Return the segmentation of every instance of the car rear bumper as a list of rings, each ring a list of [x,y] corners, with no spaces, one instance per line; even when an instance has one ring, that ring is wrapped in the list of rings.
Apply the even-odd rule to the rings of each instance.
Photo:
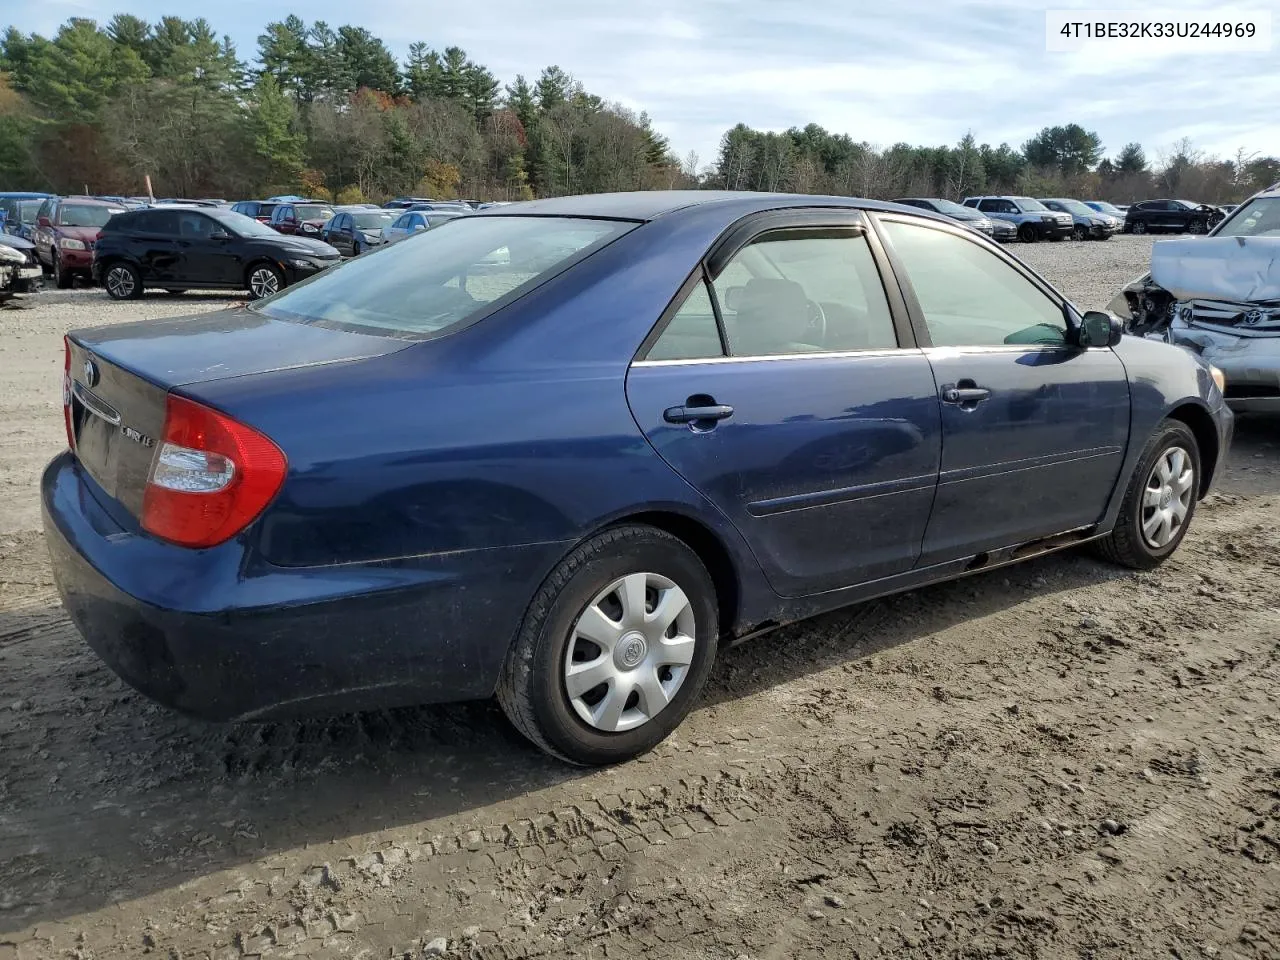
[[[68,614],[91,648],[125,681],[152,699],[192,716],[219,722],[480,698],[492,695],[504,656],[537,585],[567,546],[555,543],[459,552],[371,564],[286,569],[247,561],[244,549],[235,542],[208,550],[187,550],[120,527],[101,506],[97,489],[68,452],[52,460],[42,478],[43,523],[55,579]]]

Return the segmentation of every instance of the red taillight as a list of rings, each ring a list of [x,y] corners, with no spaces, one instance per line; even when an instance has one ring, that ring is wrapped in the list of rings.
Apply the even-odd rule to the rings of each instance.
[[[152,535],[188,547],[209,547],[224,542],[239,533],[262,512],[284,481],[288,462],[282,452],[269,438],[221,413],[189,399],[169,393],[162,441],[155,455],[144,497],[141,526]]]
[[[64,371],[62,383],[62,401],[64,412],[64,418],[69,449],[75,451],[75,441],[73,421],[72,398],[72,382],[70,370],[71,360],[71,351],[69,339],[64,336]]]

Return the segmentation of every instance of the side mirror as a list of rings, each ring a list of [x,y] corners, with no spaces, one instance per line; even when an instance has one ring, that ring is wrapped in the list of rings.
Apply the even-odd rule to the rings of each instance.
[[[49,216],[40,216],[37,221],[37,225],[41,227],[47,228],[51,226],[51,222]]]
[[[1113,347],[1119,343],[1124,332],[1124,322],[1108,313],[1100,311],[1087,311],[1083,315],[1078,331],[1077,341],[1079,346],[1087,348],[1092,347]]]
[[[230,238],[230,234],[225,230],[221,228],[214,228],[210,233],[210,239],[217,240],[224,240]]]

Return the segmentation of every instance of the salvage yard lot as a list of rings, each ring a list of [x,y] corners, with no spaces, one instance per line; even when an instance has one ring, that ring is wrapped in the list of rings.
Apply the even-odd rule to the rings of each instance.
[[[111,303],[101,291],[47,292],[28,310],[0,311],[0,860],[0,957],[420,957],[440,949],[457,956],[908,957],[1280,957],[1280,422],[1242,419],[1224,484],[1202,507],[1184,547],[1158,572],[1133,575],[1072,552],[825,616],[724,653],[699,706],[669,741],[641,760],[601,772],[571,769],[539,755],[509,729],[496,707],[475,704],[261,725],[215,726],[184,720],[134,694],[90,654],[60,610],[39,533],[38,471],[65,443],[58,396],[65,329],[222,307],[226,297],[154,295],[139,303]],[[1104,307],[1118,288],[1145,269],[1152,240],[1124,235],[1107,242],[1021,245],[1012,248],[1085,308]]]

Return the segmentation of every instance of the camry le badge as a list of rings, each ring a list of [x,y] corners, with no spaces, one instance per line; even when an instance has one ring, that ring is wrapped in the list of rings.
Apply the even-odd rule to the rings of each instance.
[[[91,358],[84,361],[83,372],[86,386],[93,387],[97,385],[99,378],[99,372],[97,366]]]
[[[129,439],[140,444],[145,447],[152,447],[154,444],[154,439],[141,433],[133,428],[122,424],[121,429],[122,434]]]

